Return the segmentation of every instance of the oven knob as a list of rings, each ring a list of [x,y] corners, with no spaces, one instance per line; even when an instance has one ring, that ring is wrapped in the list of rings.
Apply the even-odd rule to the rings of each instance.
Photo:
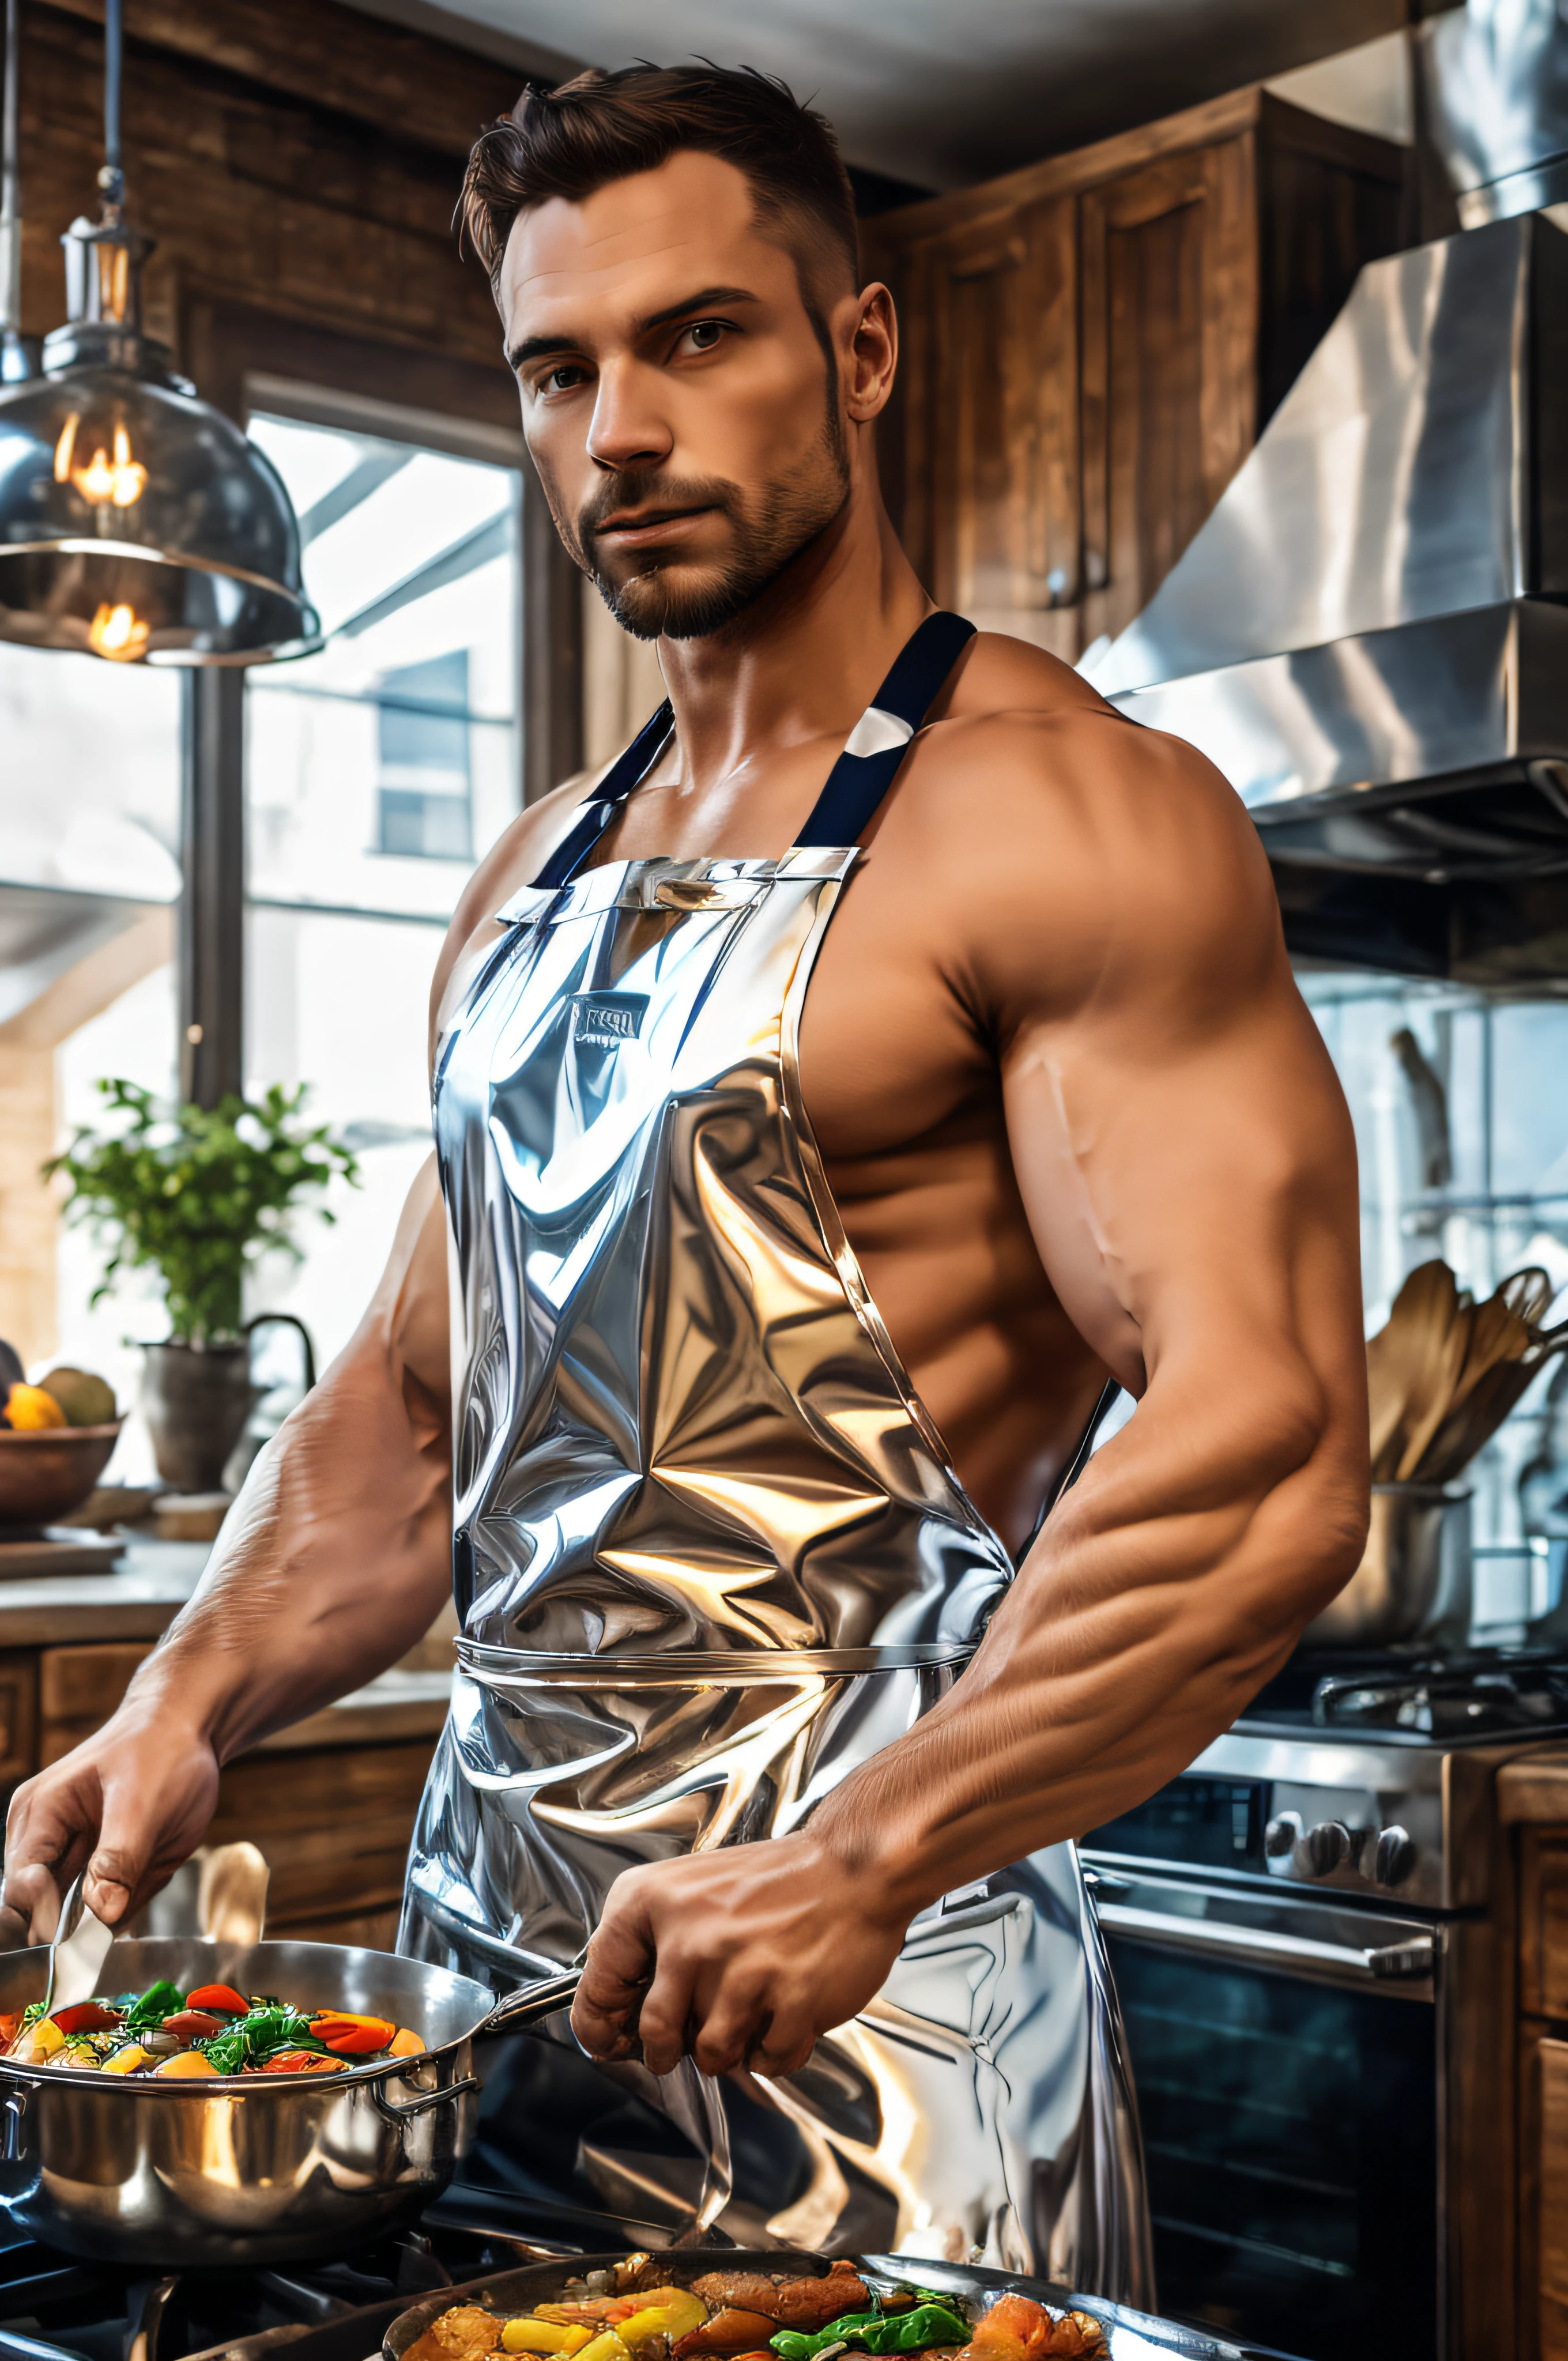
[[[1345,1861],[1351,1850],[1350,1835],[1343,1824],[1331,1820],[1317,1824],[1308,1830],[1304,1841],[1304,1848],[1312,1874],[1319,1876],[1329,1875]]]
[[[1269,1819],[1266,1827],[1264,1840],[1266,1856],[1271,1859],[1278,1859],[1291,1854],[1302,1838],[1302,1823],[1299,1813],[1288,1812]]]
[[[1391,1886],[1403,1883],[1414,1867],[1417,1856],[1417,1847],[1405,1829],[1398,1825],[1378,1831],[1374,1852],[1373,1877],[1378,1884]]]

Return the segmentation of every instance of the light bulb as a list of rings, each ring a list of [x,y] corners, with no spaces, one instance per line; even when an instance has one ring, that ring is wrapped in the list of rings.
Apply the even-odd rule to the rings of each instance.
[[[122,509],[138,500],[147,481],[148,469],[132,457],[129,437],[123,423],[115,425],[113,440],[113,458],[101,445],[94,450],[92,459],[83,467],[69,467],[68,436],[74,441],[74,419],[62,433],[56,453],[56,478],[62,480],[60,462],[63,451],[71,483],[82,497],[96,506],[110,502]]]
[[[71,479],[75,438],[80,423],[79,413],[72,412],[68,416],[60,434],[55,449],[53,472],[55,480],[62,484]]]
[[[137,617],[134,608],[126,603],[115,604],[100,603],[89,629],[89,642],[94,653],[112,661],[126,662],[137,660],[146,651],[150,627]]]

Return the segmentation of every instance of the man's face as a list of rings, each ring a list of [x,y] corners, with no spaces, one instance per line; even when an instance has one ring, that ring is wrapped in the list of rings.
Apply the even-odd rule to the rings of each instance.
[[[526,435],[563,540],[624,626],[638,636],[702,637],[737,616],[839,511],[850,480],[836,378],[806,312],[793,256],[756,229],[751,188],[737,168],[701,153],[680,151],[656,170],[615,181],[579,203],[553,199],[520,217],[508,242],[499,289],[509,356],[520,378]],[[854,305],[847,276],[841,300]]]

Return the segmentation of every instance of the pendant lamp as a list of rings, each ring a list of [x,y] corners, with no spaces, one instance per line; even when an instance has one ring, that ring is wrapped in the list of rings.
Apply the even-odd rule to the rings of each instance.
[[[44,338],[40,374],[23,377],[31,362],[18,335],[14,1],[8,0],[5,187],[0,246],[0,349],[7,357],[0,385],[0,639],[130,662],[245,664],[300,653],[320,643],[320,623],[302,588],[299,527],[284,484],[266,456],[170,368],[169,348],[141,330],[140,270],[154,243],[126,220],[119,141],[122,0],[107,0],[105,14],[104,150],[99,220],[77,219],[64,237],[69,323]]]

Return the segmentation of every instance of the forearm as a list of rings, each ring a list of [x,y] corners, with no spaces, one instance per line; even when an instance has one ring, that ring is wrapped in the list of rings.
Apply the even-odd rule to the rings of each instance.
[[[228,1518],[200,1588],[137,1677],[127,1704],[151,1705],[208,1738],[220,1763],[386,1670],[421,1637],[439,1610],[450,1583],[449,1448],[443,1407],[389,1364],[373,1336],[354,1345],[263,1451]]]
[[[1223,1729],[1288,1653],[1305,1621],[1343,1583],[1359,1558],[1365,1517],[1364,1449],[1354,1414],[1276,1417],[1233,1385],[1221,1390],[1238,1432],[1194,1433],[1191,1385],[1173,1371],[1052,1514],[965,1674],[941,1705],[836,1792],[812,1819],[814,1835],[886,1894],[894,1915],[906,1917],[954,1886],[1114,1817],[1177,1774]]]

